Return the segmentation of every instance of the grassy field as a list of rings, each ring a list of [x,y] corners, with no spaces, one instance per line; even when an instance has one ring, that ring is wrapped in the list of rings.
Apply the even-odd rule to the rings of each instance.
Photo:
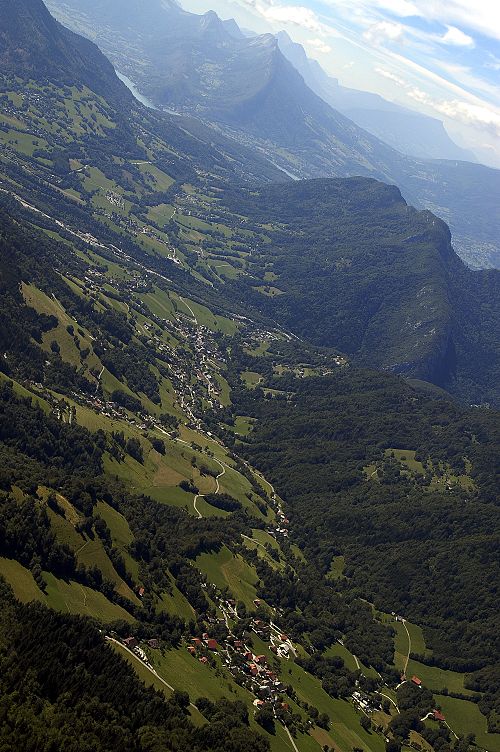
[[[117,573],[101,541],[97,537],[92,540],[87,540],[76,554],[78,562],[89,568],[96,565],[106,579],[114,583],[115,591],[135,604],[140,605],[139,599]]]
[[[253,600],[258,597],[255,585],[258,580],[255,570],[251,567],[239,556],[235,556],[225,545],[218,553],[208,554],[202,554],[196,558],[196,566],[206,575],[208,580],[220,589],[228,588],[235,599],[243,601],[248,608],[253,609]]]
[[[199,324],[204,326],[214,332],[221,332],[229,336],[233,336],[238,330],[238,324],[234,321],[224,317],[216,315],[208,308],[189,299],[183,298],[184,302],[176,295],[172,295],[176,302],[179,311],[191,317],[190,307],[193,311]]]
[[[333,558],[331,565],[330,570],[327,576],[331,579],[336,580],[340,579],[343,575],[344,570],[345,566],[345,560],[344,556],[337,556]]]
[[[458,735],[466,735],[473,732],[476,736],[476,743],[490,752],[500,752],[500,734],[491,734],[487,732],[487,720],[481,713],[478,707],[475,703],[440,695],[436,695],[436,701],[441,707],[447,722],[453,731]]]
[[[259,384],[262,379],[262,377],[259,373],[251,371],[245,371],[241,373],[240,377],[246,387],[250,389],[254,389]]]
[[[117,605],[110,602],[104,595],[78,583],[71,581],[67,582],[56,578],[50,573],[44,571],[43,576],[47,583],[45,603],[55,609],[67,613],[79,614],[93,617],[107,623],[122,619],[133,623],[133,617],[124,609]]]
[[[416,675],[421,678],[425,686],[433,691],[439,691],[446,687],[450,691],[466,695],[474,693],[464,687],[464,682],[467,675],[459,673],[425,665],[410,659],[407,672],[408,676]]]
[[[321,713],[327,713],[331,720],[331,726],[328,733],[336,745],[344,752],[350,752],[355,747],[374,752],[384,752],[385,746],[383,738],[375,733],[368,733],[362,729],[359,722],[360,716],[350,702],[331,698],[323,689],[320,681],[292,662],[286,664],[282,676],[283,682],[292,684],[299,698],[318,708]]]
[[[0,557],[0,574],[12,588],[16,597],[21,601],[26,603],[35,600],[44,601],[44,595],[37,585],[30,571],[14,560]]]
[[[149,208],[148,213],[148,218],[157,225],[162,228],[167,224],[173,215],[174,211],[174,207],[172,205],[163,203]]]
[[[194,618],[194,610],[185,597],[174,584],[173,578],[171,578],[172,584],[172,593],[162,593],[162,594],[157,603],[156,610],[159,612],[163,610],[172,615],[178,615],[188,621]]]
[[[251,433],[255,419],[250,417],[244,416],[236,416],[234,427],[234,432],[238,435],[243,436],[247,436]]]
[[[324,655],[327,657],[332,657],[337,656],[343,659],[345,666],[351,671],[357,671],[357,665],[353,655],[347,648],[339,643],[337,643],[330,647],[325,651]]]
[[[390,622],[396,633],[394,642],[395,646],[395,664],[398,669],[403,669],[408,654],[409,642],[407,632],[403,624],[392,619]],[[426,647],[422,629],[419,626],[406,621],[406,627],[410,635],[411,643],[411,652],[421,655],[430,654]]]
[[[126,567],[136,582],[139,582],[139,567],[137,562],[129,553],[127,548],[134,538],[127,521],[123,515],[105,502],[99,501],[96,506],[96,512],[106,523],[110,530],[113,544],[119,551],[125,561]]]

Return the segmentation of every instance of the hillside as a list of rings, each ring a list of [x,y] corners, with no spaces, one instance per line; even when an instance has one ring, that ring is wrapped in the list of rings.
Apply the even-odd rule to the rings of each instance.
[[[52,0],[49,7],[61,20],[97,42],[120,72],[124,73],[154,102],[161,106],[202,117],[245,145],[251,145],[291,175],[300,178],[337,177],[365,175],[398,185],[407,201],[422,209],[429,209],[446,221],[453,233],[456,250],[469,265],[478,268],[499,267],[500,212],[496,198],[500,190],[500,171],[457,160],[456,151],[452,161],[424,160],[407,157],[361,128],[311,90],[300,74],[280,51],[278,41],[270,35],[248,38],[235,38],[212,11],[202,16],[188,13],[171,4],[150,6],[151,15],[132,25],[125,21],[118,2],[105,5],[89,0],[83,5],[72,0]]]
[[[341,180],[307,181],[226,195],[226,205],[251,218],[250,229],[268,228],[273,253],[262,245],[252,254],[252,278],[246,282],[249,301],[301,337],[321,346],[334,347],[352,357],[354,362],[433,382],[472,403],[489,402],[498,405],[500,311],[497,304],[500,278],[499,271],[475,272],[468,270],[453,251],[448,227],[429,212],[418,212],[406,204],[397,188],[360,178]],[[265,280],[272,278],[272,295]]]
[[[146,110],[114,78],[112,99],[97,93],[83,75],[102,59],[91,45],[71,87],[60,73],[3,74],[0,116],[0,578],[2,610],[0,621],[1,686],[4,714],[0,739],[5,749],[138,750],[188,749],[203,752],[341,752],[398,750],[412,742],[428,752],[499,752],[496,586],[498,413],[492,409],[459,407],[443,389],[388,373],[358,369],[355,355],[315,344],[326,327],[319,305],[300,339],[272,308],[289,282],[298,309],[313,305],[313,290],[299,291],[305,260],[316,283],[336,277],[326,262],[334,230],[373,283],[375,292],[401,248],[401,233],[432,227],[424,242],[414,237],[389,282],[394,287],[398,271],[410,278],[394,304],[404,306],[416,288],[430,280],[440,301],[452,279],[473,279],[450,249],[446,226],[405,206],[397,189],[364,179],[255,187],[260,175],[275,182],[281,174],[266,160],[194,120]],[[494,277],[484,273],[474,288],[475,302],[463,307],[463,340],[483,346],[478,334],[486,315],[494,316]],[[51,21],[35,46],[42,70],[44,50],[69,38]],[[38,6],[36,0],[18,0],[18,21]],[[371,258],[362,240],[366,233],[376,240]],[[452,314],[440,304],[436,327]],[[333,264],[335,272],[350,268],[344,256]],[[318,222],[316,204],[325,208],[325,225]],[[19,43],[12,18],[12,49]],[[303,258],[308,234],[311,259]]]

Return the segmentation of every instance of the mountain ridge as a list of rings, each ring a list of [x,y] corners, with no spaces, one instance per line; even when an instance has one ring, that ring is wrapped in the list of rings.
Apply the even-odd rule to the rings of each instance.
[[[500,266],[500,210],[494,198],[500,189],[500,171],[474,164],[439,160],[419,160],[402,155],[333,109],[309,88],[302,77],[280,52],[274,49],[270,55],[251,55],[252,49],[262,53],[254,39],[234,39],[225,29],[222,21],[212,19],[224,43],[199,34],[201,16],[174,9],[164,10],[159,14],[155,25],[138,34],[121,27],[119,13],[115,5],[107,6],[109,12],[115,7],[114,24],[103,25],[100,9],[93,0],[86,1],[87,16],[72,0],[51,0],[50,7],[69,23],[73,23],[103,46],[117,67],[124,73],[151,99],[164,106],[194,114],[210,122],[240,143],[258,150],[287,173],[300,178],[335,177],[363,174],[398,184],[409,202],[442,216],[451,227],[458,252],[471,265],[477,267]],[[271,80],[275,87],[271,98],[266,96]]]

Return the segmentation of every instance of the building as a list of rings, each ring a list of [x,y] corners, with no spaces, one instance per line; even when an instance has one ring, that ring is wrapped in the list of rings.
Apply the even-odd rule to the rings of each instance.
[[[412,683],[419,687],[422,686],[422,680],[418,677],[414,675],[411,680]]]
[[[148,642],[149,647],[153,649],[159,649],[160,645],[159,640],[155,638],[151,639]]]
[[[127,648],[132,649],[138,647],[138,642],[136,638],[132,636],[129,636],[123,640],[123,643]]]
[[[209,638],[207,641],[207,645],[208,649],[214,651],[218,649],[218,644],[216,640],[212,638]]]
[[[445,722],[445,717],[440,711],[436,710],[433,711],[433,716],[434,720],[441,722]]]

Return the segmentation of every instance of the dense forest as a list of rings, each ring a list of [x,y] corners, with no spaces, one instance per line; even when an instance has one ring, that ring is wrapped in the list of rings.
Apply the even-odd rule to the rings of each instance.
[[[325,575],[335,556],[345,555],[346,567],[338,585],[339,592],[359,593],[383,610],[394,610],[424,625],[426,637],[438,665],[470,671],[484,667],[498,651],[499,624],[494,595],[499,576],[498,543],[498,455],[499,449],[498,416],[492,412],[461,409],[447,398],[434,395],[394,377],[349,368],[322,379],[294,380],[286,377],[275,379],[275,386],[293,395],[287,399],[255,400],[255,395],[240,391],[238,406],[243,413],[259,418],[243,449],[248,457],[273,479],[286,501],[293,529],[301,548]],[[421,463],[422,472],[409,472],[404,450]],[[457,479],[467,476],[470,480],[465,487]]]
[[[354,357],[357,363],[419,378],[444,386],[468,403],[498,403],[500,376],[500,272],[473,272],[465,267],[453,250],[448,226],[428,211],[419,212],[406,204],[397,188],[363,178],[352,178],[344,180],[314,180],[250,190],[229,191],[223,202],[231,209],[249,218],[249,226],[257,230],[268,229],[269,239],[253,252],[251,269],[255,278],[238,280],[235,287],[257,308],[266,311],[305,340],[321,346],[333,347]],[[268,289],[270,273],[274,295]]]

